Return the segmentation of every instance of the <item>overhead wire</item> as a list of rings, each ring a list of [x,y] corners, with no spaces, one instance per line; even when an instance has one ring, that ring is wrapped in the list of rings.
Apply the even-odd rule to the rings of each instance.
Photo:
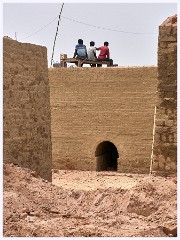
[[[20,40],[20,41],[28,38],[34,35],[43,30],[47,27],[53,22],[57,19],[57,15],[55,18],[46,25],[40,29],[23,38],[21,39]]]
[[[92,27],[101,29],[110,31],[119,32],[127,34],[158,34],[156,33],[147,33],[143,32],[145,33],[141,32],[131,32],[127,31],[119,30],[108,28],[98,26],[82,22],[71,18],[62,16],[62,18],[72,21],[77,23],[84,24],[84,25]]]
[[[64,4],[63,2],[60,12],[58,22],[56,32],[54,41],[52,54],[51,61],[51,67],[52,65],[53,60],[55,45],[58,32],[59,25],[61,18],[62,11],[64,6]]]
[[[95,25],[90,24],[80,21],[67,17],[63,16],[60,17],[68,20],[91,27],[97,28],[99,29],[111,31],[116,32],[127,34],[136,34],[138,35],[145,34],[149,35],[154,34],[159,34],[157,33],[153,33],[137,32],[133,32],[120,30],[108,28],[103,27]],[[38,33],[43,30],[47,27],[58,18],[59,15],[57,16],[51,21],[43,27],[40,29],[25,37],[19,40],[23,40],[28,38]]]

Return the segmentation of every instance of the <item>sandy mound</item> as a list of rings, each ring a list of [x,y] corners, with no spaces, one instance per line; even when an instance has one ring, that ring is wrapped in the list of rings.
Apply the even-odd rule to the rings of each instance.
[[[174,227],[177,223],[177,208],[176,204],[177,188],[176,182],[174,178],[166,178],[154,176],[150,178],[146,175],[124,174],[109,172],[86,172],[53,170],[53,183],[44,180],[37,176],[35,172],[15,166],[12,164],[4,164],[4,182],[4,192],[3,197],[4,209],[3,213],[4,217],[4,236],[7,237],[13,236],[20,237],[71,237],[134,237],[163,237],[167,236],[162,230],[162,226],[169,225]]]

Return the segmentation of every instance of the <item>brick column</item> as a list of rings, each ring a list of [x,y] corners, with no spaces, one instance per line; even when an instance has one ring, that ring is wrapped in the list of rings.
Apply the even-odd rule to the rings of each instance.
[[[3,140],[4,144],[3,149],[3,161],[6,163],[13,163],[23,167],[29,168],[36,171],[41,177],[51,181],[52,177],[51,170],[51,156],[52,152],[51,139],[51,125],[50,102],[50,95],[47,60],[47,49],[44,47],[36,45],[18,42],[4,37],[3,42],[3,119]]]
[[[177,169],[177,15],[170,17],[160,25],[159,30],[158,57],[158,99],[156,121],[155,146],[153,165],[153,171],[157,171],[160,173],[166,174],[175,173]]]

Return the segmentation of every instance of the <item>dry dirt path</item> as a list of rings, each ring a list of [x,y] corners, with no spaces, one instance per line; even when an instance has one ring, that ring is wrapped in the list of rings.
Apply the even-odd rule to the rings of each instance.
[[[64,170],[58,171],[54,170],[53,177],[53,184],[66,189],[87,190],[95,190],[99,189],[116,188],[129,189],[133,187],[140,181],[144,178],[144,175],[139,175],[125,174],[114,172],[102,172],[80,171],[70,171]]]
[[[12,164],[4,164],[4,174],[3,215],[4,219],[3,231],[5,237],[13,236],[18,237],[163,237],[167,236],[162,230],[162,226],[169,225],[174,227],[177,223],[177,186],[174,178],[166,178],[155,176],[150,177],[145,175],[123,174],[112,172],[92,172],[70,171],[53,171],[53,182],[51,183],[40,178],[32,171],[15,166]]]

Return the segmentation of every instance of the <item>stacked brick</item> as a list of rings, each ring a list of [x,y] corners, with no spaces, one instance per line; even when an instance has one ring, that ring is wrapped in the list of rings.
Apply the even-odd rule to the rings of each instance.
[[[158,99],[157,110],[156,123],[155,142],[155,146],[153,162],[153,170],[163,174],[172,173],[176,172],[177,168],[177,15],[169,18],[160,25],[159,30],[158,56]]]
[[[62,169],[91,170],[96,170],[96,161],[95,154],[97,147],[101,142],[106,141],[113,143],[116,147],[119,155],[118,164],[118,172],[149,173],[151,158],[151,153],[153,126],[153,116],[156,99],[157,81],[157,67],[125,67],[123,68],[55,68],[49,70],[50,87],[51,97],[52,137],[52,162],[53,168]]]
[[[150,168],[154,107],[157,101],[157,67],[100,68],[63,68],[49,69],[50,87],[49,85],[47,59],[47,48],[35,45],[19,43],[8,38],[3,38],[3,112],[4,162],[12,163],[35,170],[42,177],[51,181],[51,159],[53,168],[63,169],[96,170],[95,152],[100,143],[108,141],[114,144],[117,149],[119,157],[118,162],[118,172],[148,173]],[[167,19],[159,28],[158,63],[158,96],[155,139],[153,162],[152,170],[165,173],[176,172],[177,168],[177,15]]]
[[[4,127],[3,132],[4,142],[3,155],[5,163],[13,163],[23,167],[26,167],[36,171],[43,178],[51,181],[52,177],[51,170],[51,158],[52,154],[51,135],[50,95],[47,60],[47,48],[35,45],[17,42],[5,37],[3,40],[3,116],[4,118],[3,123]]]

